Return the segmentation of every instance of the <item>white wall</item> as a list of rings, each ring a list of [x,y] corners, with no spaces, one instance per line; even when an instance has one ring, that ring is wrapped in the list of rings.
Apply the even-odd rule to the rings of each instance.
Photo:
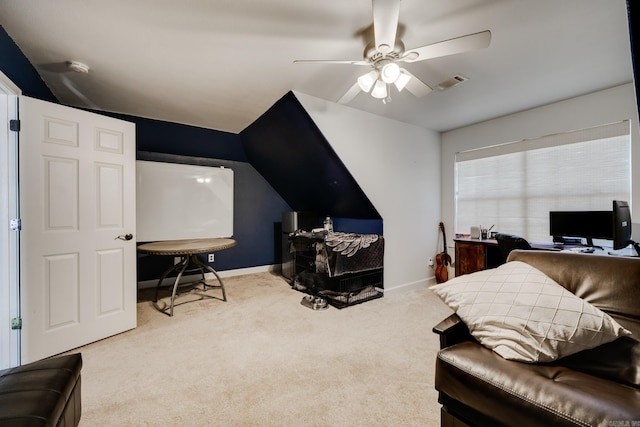
[[[385,289],[424,282],[434,274],[432,269],[427,266],[427,260],[438,252],[437,248],[438,226],[440,219],[440,133],[385,118],[300,93],[294,93],[382,217],[384,224],[385,252]]]
[[[443,133],[442,137],[442,213],[445,223],[454,224],[454,166],[455,154],[461,151],[525,139],[529,139],[626,120],[631,120],[632,154],[632,165],[640,165],[640,138],[638,130],[638,116],[634,85],[629,83],[623,85],[574,98]],[[640,223],[640,170],[637,166],[632,169],[632,205],[633,223]],[[635,226],[634,237],[640,233],[640,226]],[[452,246],[453,232],[448,239]],[[455,232],[468,232],[468,230],[456,230]]]

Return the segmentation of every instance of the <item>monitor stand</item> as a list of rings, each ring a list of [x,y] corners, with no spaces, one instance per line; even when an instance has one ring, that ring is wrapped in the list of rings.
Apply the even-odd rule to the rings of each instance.
[[[602,250],[604,250],[604,248],[600,246],[594,245],[593,242],[592,238],[587,238],[587,244],[586,246]]]
[[[627,254],[621,256],[637,257],[640,257],[640,244],[632,240],[630,240],[627,245],[632,245],[635,251],[635,255]],[[620,255],[620,254],[609,252],[609,255]]]

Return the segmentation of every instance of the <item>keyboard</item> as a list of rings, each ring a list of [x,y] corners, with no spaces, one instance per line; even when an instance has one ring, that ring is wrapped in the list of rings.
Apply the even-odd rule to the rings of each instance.
[[[565,251],[569,252],[582,253],[593,253],[595,252],[595,248],[593,247],[574,247],[576,248],[565,249]]]

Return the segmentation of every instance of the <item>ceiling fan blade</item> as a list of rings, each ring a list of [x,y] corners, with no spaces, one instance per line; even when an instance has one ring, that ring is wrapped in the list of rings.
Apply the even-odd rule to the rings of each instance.
[[[384,54],[391,52],[395,45],[399,18],[400,4],[400,0],[372,0],[374,34],[375,46],[378,51]]]
[[[425,96],[430,93],[433,89],[425,83],[423,82],[405,69],[403,69],[403,72],[409,75],[411,78],[406,85],[405,88],[415,96],[419,98]]]
[[[60,74],[60,82],[74,95],[75,95],[78,100],[87,107],[96,110],[103,110],[99,106],[92,101],[79,90],[73,82],[65,74]]]
[[[294,64],[295,63],[305,64],[303,63],[311,64],[339,64],[362,65],[372,65],[368,61],[360,60],[294,60]]]
[[[339,104],[346,104],[348,103],[356,97],[361,91],[361,89],[358,83],[357,82],[336,102]]]
[[[491,32],[487,30],[481,32],[455,38],[420,47],[413,49],[408,49],[401,59],[406,62],[414,62],[466,52],[485,48],[489,46],[491,39]]]
[[[61,61],[61,62],[38,64],[37,68],[42,70],[46,72],[57,73],[63,73],[71,71],[69,67],[69,62],[65,61]]]

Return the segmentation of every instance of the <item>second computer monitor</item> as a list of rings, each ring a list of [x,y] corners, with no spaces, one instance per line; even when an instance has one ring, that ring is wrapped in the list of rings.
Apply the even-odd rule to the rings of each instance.
[[[550,235],[553,236],[554,242],[564,242],[563,237],[586,238],[588,246],[593,246],[593,239],[600,239],[613,240],[614,236],[613,227],[613,211],[552,211],[549,213],[550,227]]]

